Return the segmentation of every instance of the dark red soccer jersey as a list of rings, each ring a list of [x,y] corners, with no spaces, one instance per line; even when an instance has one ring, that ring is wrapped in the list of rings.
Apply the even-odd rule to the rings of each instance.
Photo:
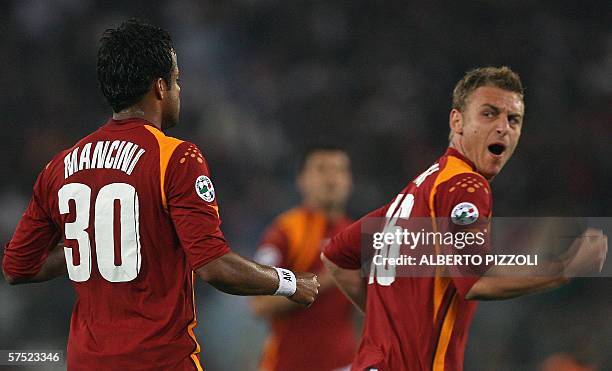
[[[476,306],[476,302],[464,300],[464,296],[478,279],[477,274],[445,276],[437,272],[429,276],[417,277],[396,277],[392,275],[379,275],[375,269],[368,278],[366,312],[363,337],[351,370],[366,370],[393,371],[412,370],[455,371],[463,369],[464,351],[469,328]],[[492,210],[492,197],[489,184],[483,176],[477,173],[473,164],[452,147],[432,166],[408,184],[394,200],[385,206],[369,214],[334,237],[324,250],[325,256],[337,265],[346,269],[359,269],[361,265],[361,229],[365,218],[398,216],[405,219],[414,218],[442,218],[461,217],[457,212],[465,210],[473,215],[477,212],[481,217],[490,218]]]
[[[5,251],[3,268],[11,277],[20,278],[34,276],[43,264],[49,249],[64,239],[68,272],[77,294],[77,299],[72,317],[68,345],[68,370],[202,370],[199,360],[200,349],[193,332],[196,320],[193,290],[194,270],[230,251],[221,231],[215,193],[205,159],[194,144],[166,136],[152,124],[139,119],[120,121],[112,120],[68,149],[60,153],[46,166],[37,179],[31,201]]]
[[[335,286],[321,293],[309,309],[298,308],[271,321],[271,331],[265,346],[260,367],[260,371],[312,371],[330,371],[349,366],[356,352],[357,339],[352,318],[352,305]],[[303,207],[296,207],[280,215],[267,229],[257,250],[255,260],[263,264],[286,267],[295,271],[320,272],[323,268],[320,258],[321,247],[329,238],[348,226],[351,222],[347,217],[332,221],[322,213]]]

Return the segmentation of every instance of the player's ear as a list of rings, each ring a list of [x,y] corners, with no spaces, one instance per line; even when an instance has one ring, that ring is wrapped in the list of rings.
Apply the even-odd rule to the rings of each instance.
[[[461,112],[462,111],[456,110],[458,109],[453,108],[450,113],[449,118],[449,124],[450,128],[455,134],[462,135],[463,133],[463,116]]]
[[[155,93],[156,98],[160,100],[163,100],[165,93],[166,90],[168,90],[165,82],[163,78],[159,78],[155,80],[153,88]]]

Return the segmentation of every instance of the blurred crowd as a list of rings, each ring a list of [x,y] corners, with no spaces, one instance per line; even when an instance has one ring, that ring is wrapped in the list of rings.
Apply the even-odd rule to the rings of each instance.
[[[0,160],[0,238],[6,243],[27,204],[36,175],[53,155],[104,123],[111,113],[96,85],[96,42],[104,29],[116,26],[128,16],[146,19],[167,29],[173,36],[181,72],[181,124],[168,133],[198,144],[211,166],[226,237],[236,251],[251,257],[264,226],[298,200],[294,182],[299,154],[313,143],[336,143],[349,149],[357,184],[348,207],[355,218],[384,203],[446,149],[452,88],[467,70],[482,65],[508,65],[521,74],[526,90],[526,117],[521,141],[513,159],[492,184],[496,216],[608,216],[612,207],[612,34],[610,1],[504,1],[482,0],[470,2],[348,0],[344,1],[184,0],[106,2],[90,0],[3,0],[0,15],[0,85],[4,87],[0,105],[3,145]],[[612,369],[612,279],[593,279],[579,281],[553,293],[501,303],[483,303],[477,312],[466,354],[466,370],[534,370],[551,354],[563,351],[600,370]],[[65,347],[73,296],[68,281],[16,288],[0,284],[0,349],[24,346]],[[221,295],[202,285],[199,290],[199,331],[205,365],[212,371],[255,369],[265,327],[249,317],[245,299]]]

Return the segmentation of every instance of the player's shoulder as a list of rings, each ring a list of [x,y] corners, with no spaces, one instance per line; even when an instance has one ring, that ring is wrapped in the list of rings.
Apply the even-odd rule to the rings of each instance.
[[[39,176],[39,180],[47,183],[46,186],[50,186],[53,181],[59,178],[59,174],[63,175],[64,171],[64,162],[67,155],[68,157],[75,147],[74,146],[69,148],[64,149],[54,155],[44,166],[41,170]]]
[[[296,206],[285,211],[276,216],[273,223],[281,224],[292,223],[300,219],[304,218],[306,214],[306,210],[302,207]]]
[[[189,141],[181,140],[180,139],[181,143],[177,146],[177,152],[182,153],[182,156],[188,156],[193,158],[198,157],[198,156],[203,158],[204,157],[203,153],[199,147],[194,143]]]
[[[42,172],[49,173],[54,173],[58,172],[64,175],[64,169],[66,161],[70,160],[74,157],[78,155],[79,148],[82,148],[85,143],[90,142],[92,138],[96,136],[97,130],[85,136],[80,139],[75,143],[69,147],[63,149],[56,153],[43,168]]]
[[[83,141],[90,135],[88,135],[72,145],[72,146],[65,148],[55,153],[47,163],[40,169],[36,183],[39,189],[46,189],[50,190],[55,189],[61,185],[62,181],[66,178],[65,167],[66,162],[72,160],[77,149],[82,145]]]
[[[487,204],[490,204],[492,197],[490,186],[487,180],[482,175],[475,172],[465,172],[463,173],[459,173],[439,184],[436,189],[435,197],[439,199],[448,199],[448,201],[467,199],[472,200],[479,200]]]
[[[271,250],[276,254],[287,248],[288,239],[297,226],[301,225],[303,222],[303,211],[298,207],[294,207],[276,216],[265,229],[258,250],[263,250],[262,254],[266,255],[266,251]],[[271,263],[268,259],[257,259],[255,260],[263,264],[274,265],[280,262]],[[280,260],[280,255],[277,256]]]
[[[442,177],[441,181],[437,182],[436,192],[443,192],[454,193],[458,195],[466,193],[483,193],[483,196],[490,195],[491,191],[490,185],[486,178],[480,174],[474,171],[465,171],[461,172],[452,173]]]
[[[491,191],[489,183],[485,177],[477,172],[473,164],[455,149],[449,148],[445,154],[429,169],[423,175],[431,174],[426,181],[427,185],[425,192],[430,211],[438,215],[444,214],[448,208],[460,202],[467,201],[473,201],[490,208],[492,203]]]
[[[156,127],[151,125],[144,125],[143,127],[146,131],[150,133],[158,144],[160,148],[160,152],[164,151],[165,152],[171,151],[172,152],[180,146],[185,146],[186,141],[165,134],[163,131]],[[192,143],[186,142],[190,144]]]
[[[470,165],[455,157],[449,156],[445,167],[440,172],[435,182],[433,192],[438,197],[448,197],[452,198],[461,197],[461,195],[467,195],[480,196],[485,198],[489,198],[491,194],[491,189],[488,180],[481,174],[473,170]]]
[[[462,215],[463,211],[488,216],[491,214],[492,204],[492,196],[489,183],[484,176],[473,170],[470,165],[455,157],[449,156],[450,162],[460,161],[464,164],[457,163],[451,164],[448,172],[441,172],[429,200],[430,204],[430,210],[434,211],[437,216],[454,215],[458,213]]]
[[[470,161],[448,153],[442,157],[438,163],[439,165],[439,170],[434,182],[434,188],[446,187],[473,188],[482,188],[489,192],[490,192],[490,188],[488,180],[481,174],[477,172],[469,162]]]
[[[181,141],[172,149],[172,153],[167,156],[170,167],[179,166],[187,168],[201,169],[202,165],[206,169],[208,169],[208,164],[202,152],[194,143],[187,141]]]
[[[306,223],[308,216],[308,211],[305,207],[296,206],[278,215],[273,221],[272,225],[281,230],[289,230],[294,229]]]
[[[202,152],[197,145],[190,141],[167,135],[161,130],[155,127],[147,125],[145,127],[155,139],[159,146],[159,152],[162,163],[165,163],[170,167],[175,164],[183,164],[191,162],[196,162],[199,164],[206,164],[204,156]]]
[[[484,186],[488,188],[488,182],[482,175],[475,171],[474,167],[469,160],[460,155],[456,150],[450,148],[444,155],[410,182],[402,193],[407,193],[411,191],[424,195],[426,197],[434,197],[439,188],[443,187],[451,182],[459,181],[464,182],[468,180],[479,183],[480,187]]]

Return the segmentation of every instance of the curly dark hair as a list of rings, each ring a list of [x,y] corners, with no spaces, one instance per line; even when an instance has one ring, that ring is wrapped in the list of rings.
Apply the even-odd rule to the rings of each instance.
[[[107,29],[103,34],[100,40],[100,47],[98,51],[97,72],[100,89],[114,112],[118,112],[139,102],[157,78],[163,78],[170,87],[171,73],[173,66],[172,54],[174,50],[171,38],[167,31],[136,19],[131,19],[124,22],[116,29]]]

